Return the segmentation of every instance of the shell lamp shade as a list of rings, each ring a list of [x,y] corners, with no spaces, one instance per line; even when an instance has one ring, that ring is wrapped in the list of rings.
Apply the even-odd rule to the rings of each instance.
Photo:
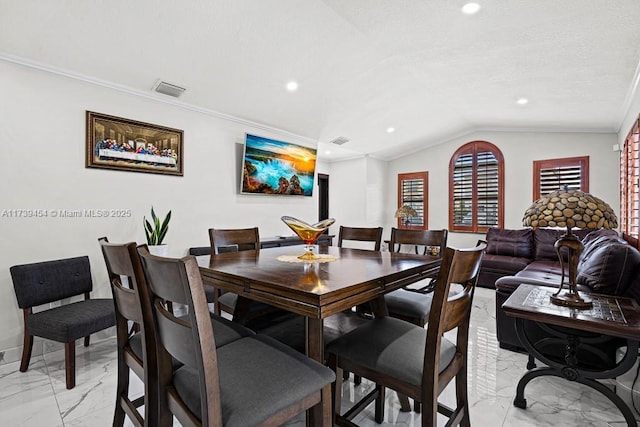
[[[584,247],[581,241],[571,232],[571,228],[592,229],[611,229],[619,227],[617,217],[613,210],[607,203],[592,195],[581,191],[564,189],[552,192],[543,196],[532,204],[526,211],[523,217],[523,225],[535,228],[540,227],[567,227],[567,233],[556,241],[554,246],[559,258],[563,273],[558,291],[551,296],[551,303],[581,309],[586,309],[592,307],[592,301],[587,297],[581,296],[577,290],[577,264]],[[563,293],[565,278],[565,259],[562,255],[563,250],[567,251],[568,277],[568,291]]]

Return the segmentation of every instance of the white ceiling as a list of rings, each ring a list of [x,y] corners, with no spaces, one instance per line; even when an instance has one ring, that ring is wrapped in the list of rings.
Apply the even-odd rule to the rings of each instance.
[[[640,56],[640,0],[476,0],[482,8],[475,16],[463,15],[460,0],[89,0],[0,0],[0,58],[35,63],[150,93],[158,78],[188,88],[178,102],[272,126],[319,142],[319,156],[329,160],[365,154],[382,159],[390,159],[477,129],[530,129],[617,132],[634,88]],[[301,85],[296,93],[286,92],[285,83],[294,79]],[[351,140],[340,148],[328,142],[339,135]],[[523,107],[514,102],[521,96],[530,99]],[[385,131],[390,125],[397,130],[390,135]]]

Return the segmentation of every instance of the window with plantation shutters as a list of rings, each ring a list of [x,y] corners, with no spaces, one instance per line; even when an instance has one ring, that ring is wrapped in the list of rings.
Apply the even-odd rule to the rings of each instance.
[[[485,232],[490,227],[503,227],[504,215],[504,163],[502,154],[496,146],[486,141],[473,141],[459,148],[451,158],[450,167],[449,230],[454,231]]]
[[[405,219],[398,218],[398,227],[403,228],[424,230],[427,229],[428,207],[427,203],[428,197],[428,172],[417,172],[413,173],[406,173],[398,174],[398,208],[407,205],[416,210],[417,216],[412,216]]]
[[[623,147],[621,151],[620,162],[620,227],[623,237],[631,244],[637,248],[640,247],[639,239],[640,227],[640,133],[640,116],[634,124],[626,139]]]
[[[589,156],[543,160],[533,162],[533,180],[534,184],[533,193],[533,201],[537,200],[542,196],[551,192],[566,188],[570,190],[580,190],[585,192],[589,192]]]

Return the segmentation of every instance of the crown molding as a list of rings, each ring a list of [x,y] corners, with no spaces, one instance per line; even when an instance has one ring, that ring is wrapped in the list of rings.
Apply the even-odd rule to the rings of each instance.
[[[3,52],[0,52],[0,60],[47,72],[90,84],[107,88],[138,97],[173,106],[185,110],[195,112],[212,117],[223,120],[247,126],[309,143],[317,146],[318,140],[300,135],[295,133],[238,117],[186,103],[157,94],[133,88],[72,71]]]

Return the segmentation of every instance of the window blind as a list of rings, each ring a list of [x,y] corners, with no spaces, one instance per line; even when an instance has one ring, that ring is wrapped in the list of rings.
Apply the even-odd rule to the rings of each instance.
[[[489,142],[483,141],[475,141],[464,145],[455,152],[450,163],[450,210],[449,229],[455,231],[485,232],[489,227],[502,226],[503,220],[503,179],[503,157],[499,149]]]
[[[407,226],[406,220],[398,219],[398,226],[404,228],[427,229],[427,218],[428,212],[427,208],[428,182],[428,172],[417,172],[415,173],[404,173],[398,175],[398,208],[404,205],[408,205],[416,211],[417,215],[408,218],[409,222]]]
[[[620,198],[620,223],[621,231],[625,239],[636,247],[639,247],[640,219],[640,117],[632,128],[625,141],[624,145],[620,158],[620,187],[621,191]]]
[[[533,200],[537,200],[544,195],[557,190],[566,188],[570,190],[580,190],[585,192],[589,192],[589,183],[588,179],[589,169],[589,156],[580,157],[553,159],[534,161],[534,183]]]

